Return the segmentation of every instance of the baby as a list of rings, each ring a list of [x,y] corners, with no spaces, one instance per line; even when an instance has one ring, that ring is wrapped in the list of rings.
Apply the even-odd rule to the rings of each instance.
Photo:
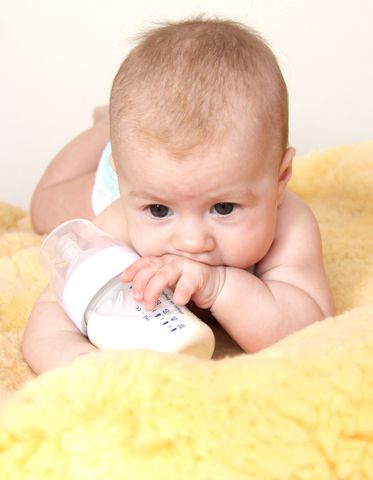
[[[111,144],[107,145],[109,129],[102,111],[95,111],[98,118],[92,128],[75,139],[57,155],[40,181],[33,198],[31,213],[35,230],[47,233],[57,224],[74,217],[94,218],[94,223],[138,252],[142,257],[123,272],[123,281],[132,283],[135,297],[149,309],[153,308],[161,291],[167,287],[174,288],[174,301],[182,306],[188,303],[212,316],[246,352],[255,352],[276,342],[289,334],[333,313],[333,303],[323,267],[320,235],[313,213],[300,199],[285,189],[290,178],[295,150],[288,147],[288,103],[286,86],[274,55],[262,39],[249,28],[232,21],[198,20],[160,26],[146,33],[124,61],[114,79],[110,101],[110,130]],[[96,349],[77,329],[65,314],[49,287],[40,296],[30,316],[23,338],[23,355],[34,371],[41,373]]]

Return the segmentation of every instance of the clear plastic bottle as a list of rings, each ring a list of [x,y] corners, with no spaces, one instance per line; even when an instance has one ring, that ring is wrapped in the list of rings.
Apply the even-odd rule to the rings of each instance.
[[[136,252],[115,240],[88,220],[74,219],[61,225],[51,232],[43,242],[40,253],[40,262],[47,274],[57,298],[70,318],[84,335],[88,336],[89,340],[100,349],[124,350],[129,349],[150,349],[154,351],[191,354],[204,359],[211,358],[215,344],[214,335],[210,327],[199,319],[185,307],[176,305],[172,299],[172,292],[167,289],[161,294],[156,308],[151,312],[144,310],[142,303],[135,301],[131,292],[131,285],[123,283],[119,278],[120,274],[139,257]]]

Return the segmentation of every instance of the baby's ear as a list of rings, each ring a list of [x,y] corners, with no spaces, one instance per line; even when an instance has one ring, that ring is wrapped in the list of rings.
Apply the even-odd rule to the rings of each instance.
[[[278,180],[278,204],[279,206],[282,202],[286,187],[291,177],[292,173],[292,162],[296,152],[295,148],[289,146],[286,150],[280,165]]]

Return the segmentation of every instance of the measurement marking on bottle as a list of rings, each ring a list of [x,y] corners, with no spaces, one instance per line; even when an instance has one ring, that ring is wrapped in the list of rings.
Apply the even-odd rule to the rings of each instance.
[[[165,322],[161,324],[164,325],[165,325],[169,323],[169,321],[165,321]]]

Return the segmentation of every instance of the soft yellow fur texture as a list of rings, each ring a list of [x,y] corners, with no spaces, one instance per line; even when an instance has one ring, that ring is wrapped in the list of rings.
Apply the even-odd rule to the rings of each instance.
[[[342,147],[318,152],[296,161],[291,188],[311,205],[319,221],[323,239],[326,269],[335,296],[337,315],[293,335],[274,346],[254,355],[238,355],[211,361],[201,361],[188,357],[147,352],[100,352],[77,360],[71,364],[35,379],[21,358],[20,347],[22,329],[35,298],[46,281],[36,261],[41,238],[32,233],[27,215],[13,206],[0,203],[0,394],[3,401],[0,411],[0,479],[74,479],[78,480],[127,479],[217,480],[268,479],[278,480],[373,479],[373,143]],[[224,338],[218,348],[224,353]]]

